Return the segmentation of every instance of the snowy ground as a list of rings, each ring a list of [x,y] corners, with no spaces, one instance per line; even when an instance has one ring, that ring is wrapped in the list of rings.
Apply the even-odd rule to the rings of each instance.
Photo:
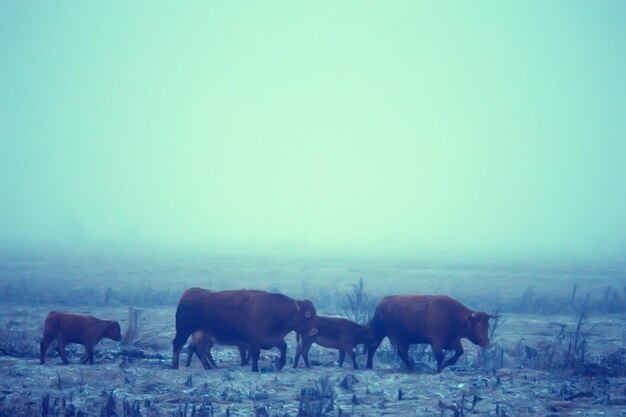
[[[78,365],[83,346],[72,345],[68,348],[71,364],[65,367],[52,348],[46,365],[39,365],[39,345],[45,314],[58,306],[18,306],[3,304],[0,309],[0,416],[54,415],[67,416],[115,415],[126,416],[246,416],[250,415],[293,416],[319,406],[327,410],[328,415],[378,416],[383,415],[433,415],[462,416],[466,414],[501,416],[550,415],[556,416],[583,415],[591,416],[626,415],[626,375],[611,376],[592,367],[586,375],[575,369],[561,369],[560,362],[576,325],[576,316],[504,314],[493,339],[494,347],[482,356],[478,348],[465,340],[466,352],[456,366],[436,375],[427,353],[415,373],[406,372],[390,350],[381,349],[372,370],[354,370],[349,366],[337,367],[337,352],[314,347],[310,354],[313,368],[273,370],[278,350],[263,352],[260,374],[239,366],[237,349],[233,347],[215,347],[214,352],[220,369],[205,371],[196,358],[190,368],[171,370],[171,341],[174,335],[174,308],[145,308],[141,310],[139,338],[130,346],[125,347],[105,339],[98,346],[94,365]],[[586,362],[600,365],[608,355],[626,347],[626,315],[591,315],[583,326],[586,348]],[[68,311],[119,320],[124,333],[130,312],[125,307],[71,307]],[[293,359],[295,338],[288,334],[288,361]],[[358,356],[359,365],[364,366],[365,356]],[[554,355],[549,367],[546,357]],[[622,351],[615,360],[625,359]]]

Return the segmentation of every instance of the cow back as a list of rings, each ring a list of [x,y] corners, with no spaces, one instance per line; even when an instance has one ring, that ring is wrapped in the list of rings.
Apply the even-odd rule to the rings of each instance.
[[[119,324],[117,322],[104,320],[91,316],[73,314],[56,311],[52,311],[47,316],[44,323],[44,337],[61,337],[66,343],[93,344],[98,342],[101,338],[106,336],[118,341],[121,339]]]
[[[396,295],[383,298],[377,307],[371,323],[375,333],[379,336],[387,336],[399,338],[411,343],[429,343],[433,337],[446,338],[456,336],[463,337],[468,318],[474,312],[456,300],[444,295]]]
[[[274,340],[283,337],[297,326],[297,318],[303,301],[298,301],[281,294],[274,294],[262,291],[248,290],[210,291],[198,288],[193,288],[186,291],[181,298],[177,309],[176,318],[177,331],[186,329],[194,331],[201,330],[206,332],[219,341],[226,340],[237,342],[256,341],[260,342]]]
[[[322,338],[336,341],[343,340],[349,341],[354,347],[358,344],[367,343],[369,342],[369,329],[365,326],[360,325],[353,321],[345,318],[324,316],[317,316],[312,325],[316,330],[315,336],[313,338],[317,340]]]

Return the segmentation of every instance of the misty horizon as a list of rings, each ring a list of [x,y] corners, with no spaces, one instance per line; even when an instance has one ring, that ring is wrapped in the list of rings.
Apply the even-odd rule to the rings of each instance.
[[[233,256],[295,259],[300,258],[358,259],[388,261],[433,261],[443,263],[466,262],[470,263],[499,262],[532,262],[579,263],[624,262],[623,253],[619,245],[573,245],[558,247],[539,245],[532,247],[477,243],[465,244],[432,244],[413,242],[403,242],[393,238],[351,241],[349,235],[341,242],[315,240],[306,235],[299,238],[250,239],[246,237],[209,240],[175,239],[145,239],[138,233],[126,233],[121,237],[110,236],[104,237],[93,236],[82,227],[78,231],[59,228],[59,233],[30,239],[0,237],[0,250],[8,250],[36,252],[64,251],[82,253],[104,254],[114,252],[126,252],[137,255],[155,252],[172,255],[183,254],[194,254],[208,256]]]

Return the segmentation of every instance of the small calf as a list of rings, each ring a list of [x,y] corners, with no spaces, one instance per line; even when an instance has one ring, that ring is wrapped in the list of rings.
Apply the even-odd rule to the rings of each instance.
[[[238,341],[220,341],[202,331],[197,331],[192,336],[192,341],[188,344],[187,357],[185,366],[189,367],[194,354],[200,359],[205,369],[209,369],[216,368],[217,366],[211,352],[212,347],[216,344],[221,345],[228,345],[237,346],[239,351],[241,362],[241,366],[246,366],[249,362],[251,356],[245,343]],[[285,351],[287,346],[283,339],[282,343],[275,346],[265,345],[261,345],[261,349],[268,350],[276,347]]]
[[[187,350],[187,357],[185,366],[189,367],[194,354],[199,358],[205,368],[206,369],[217,368],[216,364],[211,352],[212,347],[216,344],[227,345],[236,345],[239,350],[242,366],[247,364],[248,355],[244,343],[228,342],[218,342],[216,339],[202,331],[196,331],[192,336],[192,340],[189,344]]]
[[[65,350],[66,344],[74,343],[83,345],[85,348],[85,356],[80,363],[85,364],[88,360],[93,364],[94,347],[101,339],[106,338],[116,341],[121,341],[121,330],[118,322],[103,320],[90,316],[85,316],[52,311],[47,316],[45,320],[43,335],[43,339],[40,345],[40,363],[44,365],[46,353],[51,343],[56,339],[58,343],[57,349],[65,365],[69,363]]]
[[[352,361],[353,369],[359,369],[354,354],[353,348],[360,344],[369,344],[371,337],[371,333],[369,328],[358,324],[350,320],[342,318],[322,316],[317,315],[312,324],[315,330],[306,335],[298,334],[299,342],[296,351],[293,368],[297,368],[301,354],[306,367],[311,368],[308,359],[308,354],[312,344],[314,343],[327,348],[338,349],[340,353],[339,358],[339,366],[342,368],[346,353]]]

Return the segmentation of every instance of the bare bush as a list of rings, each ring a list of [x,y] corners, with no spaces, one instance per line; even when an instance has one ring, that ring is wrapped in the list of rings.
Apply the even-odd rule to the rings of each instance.
[[[326,414],[334,409],[334,401],[336,396],[328,376],[323,376],[316,382],[314,387],[306,387],[301,389],[300,398],[300,403],[297,416],[301,417],[319,417]]]
[[[626,375],[626,349],[621,348],[614,352],[601,355],[589,355],[589,339],[592,329],[588,325],[588,317],[586,312],[580,312],[577,317],[576,326],[570,330],[567,325],[560,323],[553,323],[552,327],[557,328],[552,341],[543,341],[534,346],[529,346],[520,341],[517,348],[517,354],[521,357],[524,364],[532,368],[553,372],[564,372],[579,375],[601,375],[614,377]]]
[[[374,310],[374,299],[365,289],[363,278],[361,278],[357,284],[353,284],[350,291],[345,294],[343,305],[341,309],[341,314],[359,324],[366,324],[372,318]]]
[[[587,350],[587,338],[589,334],[589,331],[583,331],[583,326],[586,324],[587,318],[584,311],[579,314],[576,329],[572,332],[566,333],[567,339],[567,349],[563,363],[563,369],[574,368],[584,365],[585,361],[585,354]]]

